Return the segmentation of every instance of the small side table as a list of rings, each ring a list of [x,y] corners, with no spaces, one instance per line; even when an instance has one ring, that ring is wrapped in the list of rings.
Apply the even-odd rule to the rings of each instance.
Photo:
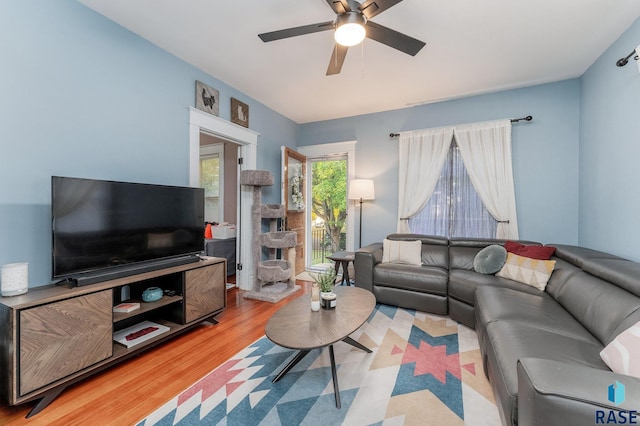
[[[327,257],[327,259],[331,260],[335,262],[335,269],[336,275],[339,271],[340,266],[342,266],[342,279],[339,285],[343,285],[346,281],[346,285],[350,286],[350,280],[348,270],[349,263],[354,261],[355,256],[355,252],[343,251],[339,251]]]

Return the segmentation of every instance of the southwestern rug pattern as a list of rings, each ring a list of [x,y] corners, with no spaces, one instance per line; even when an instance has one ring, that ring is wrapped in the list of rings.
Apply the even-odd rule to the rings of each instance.
[[[373,350],[369,354],[343,342],[335,343],[334,348],[342,408],[336,409],[328,349],[313,350],[277,383],[270,382],[297,351],[280,347],[263,337],[158,409],[137,426],[168,425],[296,425],[301,424],[348,425],[427,425],[499,425],[500,421],[490,386],[484,375],[476,336],[474,331],[445,317],[378,304],[367,322],[350,337]]]

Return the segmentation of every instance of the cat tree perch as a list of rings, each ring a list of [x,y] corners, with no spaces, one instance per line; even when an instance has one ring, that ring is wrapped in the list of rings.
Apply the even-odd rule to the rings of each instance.
[[[241,172],[240,179],[242,185],[253,187],[253,198],[252,217],[253,225],[252,248],[253,259],[256,266],[253,289],[244,294],[245,298],[267,301],[274,303],[299,290],[301,286],[295,285],[295,265],[289,261],[282,258],[286,256],[289,260],[295,258],[295,247],[298,239],[295,231],[277,231],[278,220],[283,220],[286,214],[284,205],[261,204],[262,186],[272,186],[274,182],[273,174],[269,171],[255,170],[246,170]],[[261,233],[263,219],[269,220],[269,232]],[[262,255],[263,247],[268,249],[268,260],[263,260]]]

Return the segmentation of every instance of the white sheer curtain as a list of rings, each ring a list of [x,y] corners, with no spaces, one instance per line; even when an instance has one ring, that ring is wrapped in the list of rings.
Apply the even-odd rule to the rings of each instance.
[[[456,127],[454,131],[457,143],[469,176],[475,189],[488,211],[498,222],[496,237],[507,239],[518,239],[518,232],[514,185],[512,167],[511,134],[511,125],[510,120],[501,120]]]
[[[431,197],[422,210],[409,219],[409,227],[412,233],[416,233],[449,237],[486,238],[494,238],[496,234],[497,222],[487,210],[475,190],[466,170],[458,147],[454,137],[454,143],[452,143],[438,182]]]
[[[408,219],[423,208],[431,196],[440,176],[442,168],[445,162],[453,136],[453,128],[438,128],[418,131],[404,132],[400,133],[399,148],[399,199],[397,232],[409,233]]]

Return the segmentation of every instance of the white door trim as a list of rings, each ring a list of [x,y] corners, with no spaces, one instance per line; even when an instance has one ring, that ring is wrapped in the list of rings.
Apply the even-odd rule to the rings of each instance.
[[[305,146],[301,146],[295,149],[307,157],[307,164],[312,159],[334,156],[347,156],[347,188],[350,181],[355,178],[356,141],[340,142]],[[347,200],[347,226],[346,247],[347,251],[354,251],[355,238],[354,229],[355,224],[354,215],[354,204]],[[307,255],[306,264],[311,266],[311,232],[306,232],[306,248]],[[311,194],[311,168],[308,164],[306,177],[307,189],[307,194]],[[311,222],[311,208],[310,204],[306,207],[307,215],[307,227]],[[307,202],[310,203],[311,197],[307,197]]]
[[[200,133],[207,133],[235,143],[239,145],[238,156],[243,158],[243,169],[257,169],[257,141],[260,134],[189,106],[189,185],[198,188],[200,179],[199,163],[200,149]],[[251,214],[253,199],[252,188],[241,187],[240,194],[238,198],[238,217],[237,224],[238,240],[236,256],[236,261],[244,266],[236,272],[236,280],[239,288],[245,290],[252,290],[255,271],[252,256],[252,219]]]

